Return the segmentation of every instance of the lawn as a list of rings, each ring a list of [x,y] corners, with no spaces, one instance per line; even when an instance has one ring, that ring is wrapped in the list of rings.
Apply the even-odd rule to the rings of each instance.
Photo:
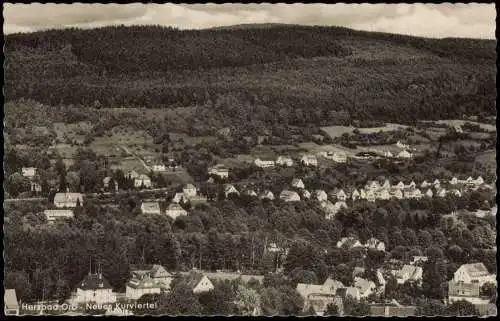
[[[476,159],[476,161],[482,164],[486,167],[493,169],[497,168],[496,157],[496,150],[489,150],[491,151],[487,151],[477,154]]]
[[[391,131],[395,131],[401,129],[405,129],[409,127],[409,126],[399,124],[391,123],[385,123],[387,124],[383,127],[362,128],[358,128],[359,132],[364,134],[368,134],[375,133],[382,131],[382,132]]]
[[[332,139],[337,138],[335,137],[340,137],[345,133],[351,134],[354,131],[355,127],[351,126],[329,126],[325,127],[321,127],[321,130]]]
[[[487,131],[496,132],[496,126],[477,122],[464,120],[458,120],[454,119],[456,120],[441,120],[435,121],[435,123],[442,124],[446,124],[452,126],[461,126],[466,122],[478,125],[483,129]]]

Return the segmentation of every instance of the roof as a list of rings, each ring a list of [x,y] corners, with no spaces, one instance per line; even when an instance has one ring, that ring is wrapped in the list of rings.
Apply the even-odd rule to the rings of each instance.
[[[292,180],[292,185],[304,184],[303,183],[303,181],[301,179],[295,178]]]
[[[160,207],[158,202],[143,202],[141,206],[142,211],[149,212],[158,212],[160,211]]]
[[[112,289],[112,288],[108,281],[101,275],[103,274],[88,274],[77,286],[77,288],[84,290],[89,290],[108,289]]]
[[[149,176],[145,175],[146,174],[142,174],[137,178],[135,179],[138,180],[142,180],[142,181],[146,180],[150,180]]]
[[[356,276],[354,283],[355,287],[358,288],[361,293],[366,293],[374,284],[373,282],[363,278],[357,277]]]
[[[204,274],[210,279],[213,280],[236,280],[240,278],[244,282],[248,282],[252,279],[256,280],[260,282],[263,282],[264,276],[262,275],[246,275],[238,273],[222,272],[218,272],[208,273],[208,272]]]
[[[57,203],[71,201],[76,201],[78,198],[81,202],[83,199],[82,194],[80,193],[56,193],[54,197],[54,202]]]
[[[17,298],[16,292],[15,289],[5,289],[4,297],[5,307],[8,308],[15,309],[19,308],[19,304]]]
[[[167,211],[186,211],[177,203],[172,203],[168,206]]]
[[[476,277],[481,276],[485,276],[489,275],[489,273],[486,267],[483,263],[473,263],[471,264],[465,264],[460,267],[464,269],[465,269],[470,276]]]
[[[186,184],[183,188],[184,189],[196,189],[196,188],[193,184],[189,183],[190,184]]]
[[[160,273],[165,274],[162,276],[172,276],[170,275],[172,274],[165,270],[163,266],[156,264],[139,264],[135,265],[131,265],[130,268],[131,272],[135,272],[146,271],[151,273],[153,277]]]
[[[280,194],[280,198],[290,198],[295,197],[299,198],[299,195],[294,191],[287,190],[283,190]]]

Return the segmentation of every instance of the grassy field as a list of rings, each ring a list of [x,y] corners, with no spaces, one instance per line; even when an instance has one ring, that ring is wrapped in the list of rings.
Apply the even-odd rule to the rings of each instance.
[[[173,172],[165,172],[161,174],[169,181],[173,184],[182,184],[193,183],[194,179],[191,177],[187,171],[183,169],[184,170],[180,170]]]
[[[327,135],[331,138],[333,139],[337,137],[340,137],[345,133],[351,134],[354,131],[355,127],[351,126],[328,126],[326,127],[321,127],[321,130]]]
[[[377,127],[357,128],[361,134],[367,134],[376,133],[379,132],[394,131],[406,128],[410,126],[392,123],[386,123],[386,125],[382,127]],[[327,135],[332,138],[340,137],[345,133],[351,134],[357,127],[349,126],[327,126],[325,127],[321,127],[321,130]]]
[[[382,132],[391,131],[396,131],[396,130],[408,128],[409,126],[399,124],[391,123],[386,123],[386,125],[382,127],[361,128],[358,128],[359,132],[364,134],[368,134],[375,133],[382,131]]]
[[[111,169],[115,170],[120,169],[125,173],[129,172],[133,170],[141,174],[146,174],[149,172],[143,165],[140,161],[136,159],[131,157],[127,157],[114,162],[110,166]]]
[[[120,146],[124,146],[133,153],[141,157],[151,155],[156,156],[157,152],[155,150],[156,147],[153,143],[152,137],[143,131],[134,131],[130,132],[115,128],[111,131],[111,135],[105,135],[101,137],[96,137],[89,147],[95,151],[99,155],[111,157],[125,156],[126,154]]]
[[[202,136],[192,137],[185,134],[179,133],[169,133],[170,139],[174,142],[182,142],[182,145],[195,146],[193,145],[202,144],[208,142],[212,142],[216,141],[217,138],[213,136]]]
[[[79,141],[83,141],[86,135],[92,131],[92,124],[89,122],[80,122],[72,124],[57,122],[53,123],[53,129],[56,134],[56,138],[58,142],[66,142],[68,138],[72,141],[74,140]]]
[[[482,164],[486,167],[489,168],[494,169],[497,167],[496,158],[496,150],[489,150],[491,151],[486,151],[481,153],[476,156],[476,161]]]

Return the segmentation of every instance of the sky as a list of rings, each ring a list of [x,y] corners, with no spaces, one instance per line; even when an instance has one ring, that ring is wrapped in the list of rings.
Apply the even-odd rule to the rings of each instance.
[[[47,29],[72,27],[91,28],[113,25],[156,25],[171,26],[183,29],[197,29],[248,23],[281,23],[311,25],[341,26],[359,30],[386,32],[436,38],[451,37],[460,37],[490,39],[495,39],[496,15],[494,3],[488,4],[420,4],[272,4],[143,4],[139,3],[125,4],[39,4],[8,4],[4,5],[4,34],[23,32],[30,32]]]

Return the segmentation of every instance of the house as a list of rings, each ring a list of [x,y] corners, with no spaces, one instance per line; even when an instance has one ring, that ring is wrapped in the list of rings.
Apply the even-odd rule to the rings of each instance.
[[[141,213],[143,214],[152,215],[156,214],[160,215],[161,213],[160,207],[158,202],[142,202],[141,207]]]
[[[44,213],[45,217],[46,215],[47,222],[52,223],[57,220],[62,219],[66,219],[73,218],[74,216],[73,210],[65,209],[61,209],[57,210],[45,210]]]
[[[470,264],[464,264],[458,268],[454,275],[453,282],[473,283],[477,283],[481,286],[486,283],[491,282],[496,284],[496,275],[490,274],[486,267],[483,263],[474,263]]]
[[[383,184],[382,187],[382,189],[386,190],[390,190],[391,186],[390,181],[386,179]]]
[[[305,186],[302,180],[300,179],[294,178],[291,183],[291,186],[295,188],[302,189],[306,188],[305,187]]]
[[[376,193],[376,198],[383,200],[387,200],[391,198],[391,196],[389,190],[385,189],[383,189]]]
[[[77,285],[76,292],[73,297],[72,300],[74,304],[84,304],[88,303],[103,304],[110,304],[115,303],[117,299],[116,294],[112,290],[112,288],[108,281],[103,277],[102,273],[99,272],[94,274],[90,273]]]
[[[408,186],[405,187],[409,188],[416,188],[416,183],[412,180]]]
[[[60,208],[75,208],[78,202],[81,207],[83,204],[83,198],[81,193],[71,193],[67,192],[65,193],[56,193],[54,197],[54,203],[55,207]]]
[[[376,292],[377,287],[375,283],[372,281],[359,277],[355,277],[354,280],[354,287],[358,288],[360,298],[365,298]]]
[[[188,283],[193,290],[193,294],[198,294],[208,292],[213,290],[214,289],[214,285],[206,275],[196,275],[192,277]]]
[[[338,163],[346,163],[347,161],[347,155],[344,153],[339,153],[333,152],[329,151],[331,152],[321,152],[318,154],[327,159],[328,159],[332,160]]]
[[[401,189],[397,188],[393,188],[391,191],[391,196],[396,198],[397,199],[403,199],[403,193]]]
[[[147,175],[143,174],[140,174],[134,181],[134,187],[138,188],[142,188],[142,187],[146,188],[150,188],[152,186],[151,181],[151,180]]]
[[[461,194],[460,190],[456,189],[452,189],[451,191],[450,189],[450,193],[454,196],[456,197],[460,197],[462,196],[462,192]]]
[[[21,170],[22,176],[27,178],[30,179],[30,180],[35,178],[36,173],[37,169],[34,167],[23,167]]]
[[[261,199],[274,200],[274,195],[270,190],[266,190],[260,194],[259,198]]]
[[[337,199],[338,200],[344,202],[347,200],[347,196],[343,189],[340,189],[337,193],[336,195]]]
[[[255,165],[260,168],[270,168],[275,166],[275,164],[274,160],[262,160],[259,158],[257,158],[254,162]]]
[[[163,164],[153,164],[151,168],[153,172],[165,172],[167,169],[165,165]]]
[[[376,191],[380,189],[381,188],[380,184],[376,181],[372,180],[374,181],[369,181],[365,186],[365,190]]]
[[[311,193],[307,190],[304,189],[300,191],[300,193],[303,199],[310,199],[311,195]]]
[[[423,271],[422,267],[415,266],[413,265],[406,264],[399,270],[393,270],[392,273],[396,278],[398,284],[402,284],[412,281],[410,282],[415,282],[420,285],[422,281]]]
[[[394,186],[394,188],[400,189],[401,190],[405,188],[405,184],[401,181],[399,183]]]
[[[447,192],[445,188],[442,188],[438,190],[437,195],[439,197],[445,197],[447,194]]]
[[[318,164],[317,159],[314,155],[306,154],[301,159],[301,163],[306,166],[317,166]]]
[[[19,315],[19,305],[15,289],[5,289],[4,296],[4,313],[6,316],[11,315]]]
[[[449,182],[449,184],[453,185],[457,185],[458,183],[458,179],[455,177],[453,177]]]
[[[448,283],[448,300],[450,304],[454,302],[465,300],[473,304],[488,304],[491,298],[485,298],[480,296],[480,283],[469,283],[460,281],[450,280]]]
[[[384,151],[384,157],[388,158],[392,158],[393,156],[393,155],[390,151],[386,151],[385,153]]]
[[[231,184],[225,184],[224,187],[224,192],[226,199],[230,194],[234,194],[238,196],[240,195],[239,191]]]
[[[425,179],[420,186],[422,189],[428,188],[433,184],[428,183]]]
[[[170,290],[170,284],[173,278],[171,274],[165,270],[163,266],[155,264],[153,265],[135,265],[131,266],[131,277],[127,283],[125,294],[127,299],[133,300],[137,300],[145,294],[157,294]]]
[[[409,159],[413,157],[413,155],[406,150],[404,150],[399,153],[398,152],[397,158],[405,159]]]
[[[416,188],[408,188],[404,190],[404,197],[410,199],[417,199],[422,197],[422,193],[421,193],[420,189]]]
[[[360,199],[366,199],[366,193],[364,189],[360,189]]]
[[[428,188],[425,194],[425,196],[426,196],[430,198],[432,198],[434,193],[433,193],[432,189]]]
[[[256,192],[254,190],[250,189],[246,189],[243,194],[247,196],[248,197],[256,197],[258,196]]]
[[[361,247],[363,246],[356,238],[352,237],[345,237],[341,238],[337,243],[337,248],[345,248],[349,249],[357,247]]]
[[[304,301],[303,311],[308,312],[312,308],[317,314],[322,315],[326,311],[328,304],[334,303],[334,304],[338,301],[338,297],[337,293],[338,289],[344,288],[344,286],[341,282],[333,280],[329,277],[322,285],[299,283],[297,285],[296,290],[303,299]]]
[[[373,190],[369,190],[366,194],[366,200],[370,202],[375,202],[376,200],[376,195],[374,191]]]
[[[354,267],[352,274],[353,279],[357,277],[362,277],[366,271],[367,270],[363,267],[359,267],[358,266]]]
[[[321,202],[322,202],[327,200],[328,198],[328,197],[327,193],[323,190],[317,190],[315,191],[316,199]]]
[[[172,202],[177,203],[185,202],[186,200],[184,194],[185,193],[176,193],[173,198],[172,201]]]
[[[484,180],[480,175],[475,181],[474,183],[477,185],[482,185],[484,184]]]
[[[197,196],[197,188],[192,184],[188,184],[183,187],[183,193],[184,197],[188,199],[193,198]]]
[[[372,249],[380,251],[385,251],[385,243],[375,238],[370,238],[365,244],[365,248],[370,249]]]
[[[339,210],[339,208],[337,207],[331,202],[327,200],[320,203],[320,205],[323,209],[325,213],[325,218],[329,220],[333,218]]]
[[[229,170],[226,166],[221,164],[218,164],[214,166],[210,168],[209,167],[208,174],[211,175],[217,176],[222,179],[227,179],[229,175]]]
[[[188,215],[187,211],[183,208],[177,203],[171,203],[167,208],[165,212],[166,215],[170,217],[174,220],[178,217],[182,216],[186,216]]]
[[[356,189],[353,189],[355,190],[351,193],[351,197],[352,201],[354,201],[358,200],[361,196],[360,192]]]
[[[108,176],[104,178],[103,181],[103,187],[105,188],[109,188],[109,185],[112,179],[112,178]]]
[[[294,191],[287,190],[283,190],[280,194],[280,199],[286,202],[291,202],[300,201],[300,196]]]
[[[40,184],[37,182],[32,182],[30,183],[31,189],[30,187],[31,192],[39,193],[42,192],[42,188]]]
[[[285,156],[279,156],[277,159],[276,164],[277,164],[281,166],[290,167],[294,165],[292,158]]]

